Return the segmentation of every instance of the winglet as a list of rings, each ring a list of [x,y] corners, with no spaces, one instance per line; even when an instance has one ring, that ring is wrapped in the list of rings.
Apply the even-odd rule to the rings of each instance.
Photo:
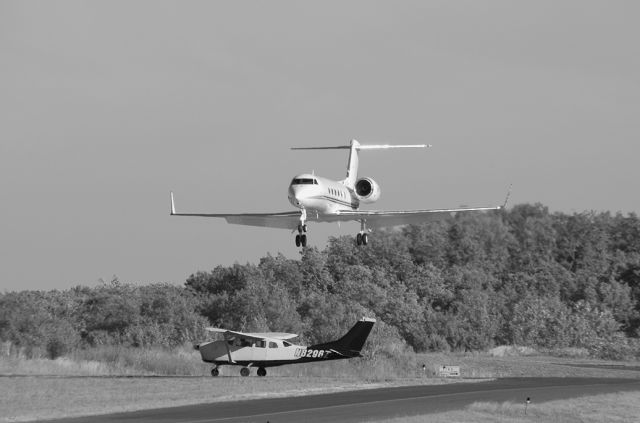
[[[170,198],[171,202],[170,215],[174,215],[176,214],[174,200],[173,192],[171,190],[170,193]]]
[[[505,209],[507,205],[507,203],[510,197],[512,188],[512,184],[510,184],[509,187],[505,200],[502,206],[501,205],[501,209]]]

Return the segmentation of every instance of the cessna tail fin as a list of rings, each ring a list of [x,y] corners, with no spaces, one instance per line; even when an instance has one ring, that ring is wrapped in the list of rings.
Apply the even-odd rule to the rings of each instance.
[[[402,148],[422,148],[431,147],[431,145],[424,144],[414,145],[391,145],[387,144],[381,145],[367,145],[360,144],[357,140],[354,139],[350,141],[350,145],[323,147],[295,147],[291,150],[315,150],[338,149],[349,149],[350,151],[348,162],[346,179],[344,181],[344,185],[353,189],[357,180],[358,167],[359,163],[358,152],[360,150],[381,149]]]
[[[308,348],[329,349],[334,349],[341,353],[346,353],[354,356],[358,356],[371,331],[373,326],[376,321],[375,319],[362,317],[344,336],[337,340],[322,344],[315,345]]]

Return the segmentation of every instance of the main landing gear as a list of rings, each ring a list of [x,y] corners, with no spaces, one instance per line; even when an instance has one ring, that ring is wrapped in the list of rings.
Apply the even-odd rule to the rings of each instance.
[[[361,225],[361,229],[359,233],[356,236],[356,242],[357,246],[365,245],[365,247],[368,243],[368,236],[366,226],[366,220],[362,219],[363,220],[360,220]]]
[[[307,230],[306,219],[307,218],[306,209],[303,208],[301,211],[300,222],[297,227],[298,233],[295,238],[296,247],[306,247],[307,243],[307,238],[306,234]]]
[[[250,367],[242,367],[240,371],[241,376],[246,377],[250,375]],[[257,375],[261,377],[265,377],[267,373],[265,368],[260,366],[257,370]],[[211,370],[211,376],[216,377],[220,376],[220,372],[218,367],[216,367]]]

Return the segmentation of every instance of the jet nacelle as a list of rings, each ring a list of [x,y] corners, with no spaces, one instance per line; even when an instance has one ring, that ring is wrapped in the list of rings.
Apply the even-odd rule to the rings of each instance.
[[[358,199],[359,200],[364,203],[372,203],[376,201],[380,198],[381,192],[379,185],[372,179],[367,177],[364,177],[357,180],[355,184],[355,192]]]

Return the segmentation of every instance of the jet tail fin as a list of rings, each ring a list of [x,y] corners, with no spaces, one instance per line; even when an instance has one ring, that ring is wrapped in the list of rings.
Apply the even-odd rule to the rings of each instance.
[[[350,143],[350,145],[323,147],[295,147],[291,150],[315,150],[338,149],[349,149],[350,151],[347,168],[347,173],[346,178],[343,182],[345,186],[353,189],[357,180],[358,166],[359,164],[358,151],[363,150],[402,148],[426,148],[432,146],[427,144],[411,145],[391,145],[387,144],[379,145],[374,145],[360,144],[357,140],[353,139]]]
[[[343,337],[338,340],[322,344],[315,345],[308,348],[321,349],[333,349],[354,356],[359,356],[363,346],[371,331],[376,319],[362,317]]]

